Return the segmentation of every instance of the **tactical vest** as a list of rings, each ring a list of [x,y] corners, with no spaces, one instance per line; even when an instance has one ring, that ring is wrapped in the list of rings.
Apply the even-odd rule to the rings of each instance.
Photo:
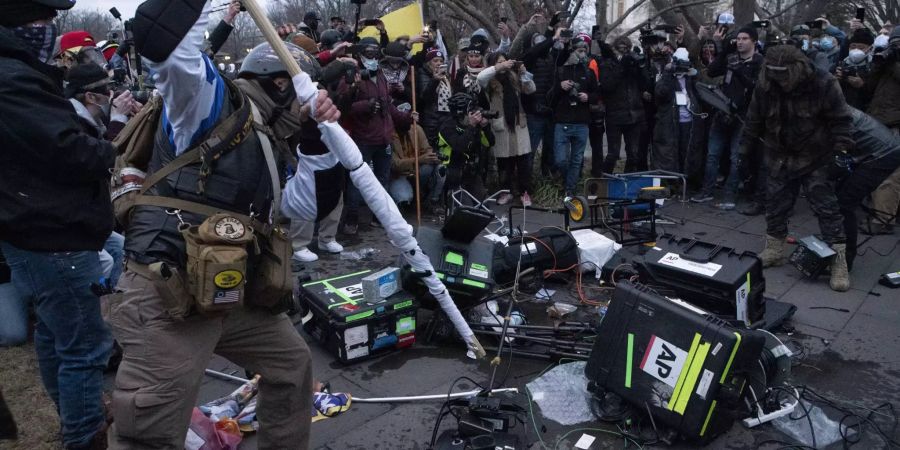
[[[257,133],[248,133],[241,142],[207,165],[209,170],[199,162],[187,165],[171,173],[148,190],[144,195],[169,197],[204,204],[227,211],[258,218],[264,222],[270,217],[273,196],[272,183]],[[143,265],[161,261],[185,267],[186,255],[184,238],[178,228],[180,223],[179,217],[162,207],[139,205],[134,207],[126,234],[125,249],[127,257]],[[165,129],[165,124],[161,121],[156,133],[153,154],[147,171],[151,175],[176,158],[175,150]],[[238,104],[249,101],[239,90],[229,83],[227,87],[229,101],[224,102],[220,116],[220,121],[232,114]],[[181,220],[192,225],[199,225],[206,216],[185,211],[180,211]],[[202,142],[212,130],[196,140]]]

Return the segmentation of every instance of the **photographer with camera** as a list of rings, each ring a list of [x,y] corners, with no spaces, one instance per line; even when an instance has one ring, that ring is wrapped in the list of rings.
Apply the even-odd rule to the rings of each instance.
[[[139,112],[143,105],[134,99],[132,92],[125,88],[116,92],[117,85],[112,81],[105,70],[93,64],[84,64],[73,67],[67,72],[65,93],[70,102],[81,120],[85,132],[92,134],[96,137],[112,141],[125,126],[129,119]]]
[[[374,38],[367,37],[360,40],[356,47],[356,52],[360,65],[360,79],[348,86],[346,81],[342,82],[339,91],[351,90],[352,104],[347,115],[350,126],[350,135],[359,147],[365,161],[373,165],[375,175],[386,189],[389,180],[392,157],[391,143],[396,126],[408,126],[414,113],[399,111],[392,101],[389,84],[380,66],[380,61],[383,57],[380,45]],[[352,184],[347,190],[343,231],[349,235],[356,235],[358,226],[359,205],[362,199],[358,190]],[[377,225],[373,218],[372,225]]]
[[[589,59],[589,42],[580,37],[573,40],[571,44],[571,52],[562,67],[558,68],[556,74],[557,84],[551,89],[549,103],[554,110],[553,117],[555,124],[555,138],[554,147],[555,163],[557,170],[564,173],[564,186],[566,197],[574,196],[576,187],[580,177],[583,164],[584,153],[588,138],[588,127],[591,121],[590,106],[598,100],[599,89],[595,75],[588,67]]]
[[[618,161],[624,138],[626,158],[625,172],[633,172],[637,170],[639,157],[638,152],[641,135],[646,126],[645,115],[642,98],[642,89],[648,82],[640,66],[641,56],[633,52],[631,40],[625,36],[619,36],[613,43],[613,57],[604,58],[601,62],[599,73],[599,84],[606,108],[607,153],[603,163],[602,173],[612,173]]]
[[[526,115],[532,154],[536,154],[538,146],[542,146],[540,168],[542,175],[549,175],[554,168],[553,139],[554,125],[552,121],[552,110],[547,101],[548,94],[555,84],[556,63],[554,58],[558,52],[552,50],[558,38],[555,27],[559,19],[547,23],[542,14],[534,14],[527,24],[520,30],[520,34],[532,30],[522,45],[524,51],[521,60],[528,71],[533,74],[535,89],[533,93],[523,95],[523,105]],[[514,40],[513,49],[519,47]]]
[[[650,165],[653,170],[664,170],[686,174],[690,180],[696,180],[698,172],[702,178],[702,151],[701,144],[703,140],[702,112],[695,86],[696,69],[692,68],[687,50],[683,47],[676,50],[670,63],[666,65],[655,88],[655,99],[657,107],[657,118],[653,136],[653,151]]]
[[[448,100],[451,118],[442,124],[438,137],[438,148],[439,158],[447,169],[445,193],[449,194],[460,188],[466,189],[476,198],[485,198],[486,192],[482,175],[487,156],[486,149],[494,145],[495,141],[489,119],[483,116],[483,112],[471,95],[464,93],[456,93]]]
[[[865,111],[871,99],[872,90],[867,83],[871,75],[871,55],[870,51],[875,38],[874,34],[866,28],[858,28],[851,36],[849,43],[849,55],[842,60],[836,68],[835,75],[839,81],[848,105],[861,110]]]
[[[410,126],[398,126],[393,136],[392,149],[393,147],[392,174],[388,191],[393,199],[398,205],[403,203],[410,204],[415,208],[415,192],[412,184],[415,180],[415,161],[416,157],[415,148],[418,147],[420,192],[423,210],[428,212],[440,210],[442,196],[447,170],[429,143],[424,131],[420,125],[411,122]]]
[[[521,100],[521,95],[533,93],[535,89],[532,75],[526,71],[525,66],[519,61],[508,59],[505,53],[493,52],[487,58],[488,67],[478,74],[478,83],[484,88],[489,99],[491,110],[500,113],[497,117],[490,119],[496,142],[493,148],[493,155],[497,161],[501,189],[508,189],[511,193],[503,194],[498,200],[498,205],[504,205],[510,202],[515,194],[519,194],[522,206],[531,206],[530,192],[531,188],[532,160],[531,146],[524,109]]]
[[[740,176],[738,152],[744,121],[764,58],[755,50],[758,37],[757,30],[752,27],[743,27],[736,34],[736,38],[723,46],[723,50],[709,66],[707,72],[708,77],[724,76],[722,90],[730,105],[731,113],[718,112],[714,115],[710,128],[704,180],[701,192],[691,198],[692,202],[702,203],[714,200],[713,192],[719,172],[721,156],[728,151],[730,156],[730,166],[722,199],[715,207],[725,210],[734,210]],[[757,191],[755,201],[740,211],[744,214],[755,215],[763,213],[765,181],[760,177],[757,181]],[[716,32],[716,39],[723,39],[722,33]],[[759,174],[764,172],[760,167]]]

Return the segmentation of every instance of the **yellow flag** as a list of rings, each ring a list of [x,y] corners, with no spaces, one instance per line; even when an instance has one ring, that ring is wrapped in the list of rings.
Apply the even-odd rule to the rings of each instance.
[[[424,25],[421,7],[417,1],[406,6],[391,12],[385,15],[380,18],[384,24],[390,40],[392,41],[398,37],[403,35],[414,36],[422,32]],[[374,26],[369,26],[362,29],[359,34],[359,38],[366,37],[373,37],[379,40],[379,34],[377,30]],[[416,53],[421,50],[423,44],[415,44],[411,52]]]

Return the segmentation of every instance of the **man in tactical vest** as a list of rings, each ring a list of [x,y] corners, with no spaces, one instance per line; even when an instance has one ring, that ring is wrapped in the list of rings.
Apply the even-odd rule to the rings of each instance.
[[[309,349],[283,313],[284,288],[290,286],[290,244],[277,225],[281,184],[278,163],[270,137],[279,148],[284,121],[292,109],[294,86],[286,71],[258,74],[247,82],[247,95],[222,77],[201,50],[211,5],[205,0],[148,0],[138,8],[134,25],[136,47],[158,74],[157,86],[164,105],[146,177],[127,226],[126,269],[118,285],[122,292],[104,298],[104,313],[124,351],[113,395],[114,424],[110,434],[110,448],[182,449],[204,370],[214,352],[261,376],[257,411],[260,448],[308,448],[312,379]],[[323,90],[298,102],[316,121],[334,121],[340,116]]]

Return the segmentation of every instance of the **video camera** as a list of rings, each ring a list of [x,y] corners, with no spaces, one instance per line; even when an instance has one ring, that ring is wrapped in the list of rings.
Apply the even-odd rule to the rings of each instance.
[[[472,110],[472,112],[480,112],[483,118],[490,120],[497,119],[500,115],[499,111],[494,111],[484,110],[483,108],[477,107]]]
[[[574,82],[572,88],[568,91],[570,106],[574,106],[577,105],[579,99],[578,98],[580,94],[580,87],[581,89],[580,83]]]

